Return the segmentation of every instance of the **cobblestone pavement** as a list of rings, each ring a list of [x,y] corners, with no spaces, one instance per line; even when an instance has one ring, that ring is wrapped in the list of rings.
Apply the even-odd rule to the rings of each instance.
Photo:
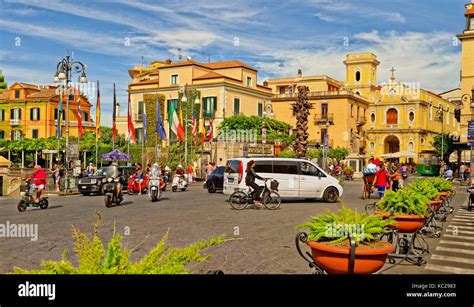
[[[336,210],[341,203],[328,204],[311,200],[306,201],[296,200],[285,201],[277,211],[248,209],[240,211],[232,210],[224,194],[210,194],[197,183],[187,192],[166,192],[163,199],[153,204],[146,195],[138,196],[126,196],[123,205],[106,209],[102,196],[50,197],[50,206],[47,210],[29,209],[21,214],[16,207],[19,198],[0,198],[0,223],[38,224],[38,238],[35,242],[28,238],[0,238],[0,273],[11,272],[14,266],[31,269],[38,268],[41,259],[59,260],[64,250],[68,248],[69,256],[73,255],[74,243],[71,233],[71,225],[89,233],[93,232],[93,224],[97,220],[96,209],[100,212],[103,219],[100,234],[105,243],[112,235],[114,229],[123,235],[123,243],[130,248],[140,245],[131,260],[139,259],[158,242],[169,228],[169,246],[183,246],[214,235],[224,234],[231,238],[241,238],[206,250],[214,257],[196,268],[198,273],[213,269],[222,269],[226,274],[291,273],[306,274],[313,272],[297,253],[294,243],[296,226],[309,220],[310,216],[323,212],[326,208]],[[366,204],[377,200],[361,200],[362,180],[345,182],[342,200],[347,208],[356,208],[363,211]],[[404,263],[386,270],[384,274],[413,273],[431,274],[440,272],[425,269],[425,265],[419,267],[412,264]],[[451,240],[443,235],[442,239],[428,239],[431,251],[436,251],[433,262],[440,260],[439,246],[449,246],[444,243],[438,244],[440,240]],[[459,187],[457,196],[454,200],[457,212],[466,198],[465,188]],[[462,218],[474,219],[470,215],[462,214]],[[474,249],[469,245],[461,245],[463,249]],[[459,234],[466,230],[459,227]],[[146,238],[145,242],[139,245]]]

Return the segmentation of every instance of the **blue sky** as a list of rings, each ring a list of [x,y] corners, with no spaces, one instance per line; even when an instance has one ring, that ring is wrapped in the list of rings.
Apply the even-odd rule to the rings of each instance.
[[[125,105],[127,85],[130,80],[127,70],[141,63],[143,58],[145,63],[170,58],[176,61],[180,55],[204,62],[237,59],[245,62],[259,69],[259,81],[272,77],[293,76],[300,67],[305,75],[326,74],[343,82],[345,77],[343,61],[347,53],[368,51],[376,54],[381,62],[379,69],[379,82],[387,81],[390,67],[395,66],[397,79],[408,82],[420,82],[422,88],[440,92],[459,86],[459,72],[461,65],[461,47],[453,38],[465,28],[464,4],[471,0],[391,1],[368,0],[348,1],[334,0],[238,1],[218,0],[173,1],[119,0],[87,1],[40,0],[0,0],[0,66],[9,84],[19,81],[36,84],[51,84],[58,61],[64,57],[67,49],[74,51],[74,58],[88,65],[88,77],[90,81],[100,80],[104,124],[111,125],[112,83],[116,82],[118,100]]]

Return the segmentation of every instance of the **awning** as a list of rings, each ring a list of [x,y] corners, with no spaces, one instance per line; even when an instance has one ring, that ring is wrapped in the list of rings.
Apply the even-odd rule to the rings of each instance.
[[[6,157],[0,156],[0,167],[8,167],[10,166],[12,162],[5,158]]]
[[[469,150],[462,150],[461,153],[461,162],[464,163],[470,163],[471,157],[471,151]],[[455,151],[451,153],[449,157],[449,162],[454,163],[458,161],[458,153],[459,152]]]
[[[400,152],[384,154],[379,157],[386,158],[415,158],[419,155],[417,153],[409,151],[400,151]]]

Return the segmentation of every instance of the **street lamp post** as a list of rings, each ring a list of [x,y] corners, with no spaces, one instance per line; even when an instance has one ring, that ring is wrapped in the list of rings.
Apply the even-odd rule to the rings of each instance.
[[[323,170],[327,170],[327,149],[329,141],[328,138],[328,132],[330,124],[329,119],[329,117],[327,117],[326,120],[326,128],[324,137],[323,148],[323,157],[322,166]]]
[[[59,83],[65,81],[64,87],[66,91],[67,96],[66,105],[66,114],[65,118],[66,124],[66,153],[65,157],[66,163],[66,173],[65,177],[66,185],[66,194],[69,190],[68,174],[69,164],[69,152],[68,148],[69,144],[69,90],[70,84],[72,80],[72,73],[74,72],[82,75],[78,78],[80,83],[87,83],[86,71],[87,67],[86,65],[78,61],[76,61],[70,56],[68,51],[65,58],[64,58],[58,62],[57,67],[56,73],[54,77],[54,82]],[[63,95],[63,91],[61,90],[59,95]],[[59,127],[61,127],[61,123],[59,123]]]
[[[470,177],[472,181],[472,179],[474,175],[474,167],[473,169],[474,163],[473,146],[470,146]],[[472,116],[474,113],[474,85],[471,91],[471,100],[470,104],[471,114],[471,119],[472,121]],[[468,129],[469,131],[469,126]],[[469,138],[469,135],[468,136]]]
[[[263,114],[262,129],[262,154],[265,155],[266,133],[267,131],[265,120],[266,117],[272,118],[274,116],[272,104],[270,103],[267,104],[265,100],[264,101],[263,109],[262,116]]]
[[[182,88],[182,95],[181,102],[184,102],[185,106],[185,168],[189,167],[188,166],[187,162],[188,154],[188,143],[187,145],[188,137],[188,96],[190,96],[190,92],[188,90],[188,84],[184,84],[186,85]],[[196,90],[194,104],[199,104],[200,102],[198,94]],[[192,152],[192,148],[191,146],[191,150]]]

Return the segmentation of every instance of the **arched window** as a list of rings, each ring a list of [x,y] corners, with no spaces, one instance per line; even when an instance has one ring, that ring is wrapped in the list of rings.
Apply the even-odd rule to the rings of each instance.
[[[358,83],[361,79],[361,72],[359,71],[358,70],[355,74],[355,79]]]
[[[375,113],[371,113],[370,118],[370,122],[373,124],[375,124],[376,117]]]
[[[369,145],[369,152],[371,153],[375,153],[375,144],[374,142],[370,142]]]
[[[408,151],[413,152],[414,152],[414,143],[410,141],[408,144]]]
[[[408,116],[409,124],[413,124],[415,116],[415,115],[414,111],[410,111]]]
[[[396,125],[398,122],[398,112],[395,108],[391,108],[387,110],[386,117],[386,123],[390,125]]]

